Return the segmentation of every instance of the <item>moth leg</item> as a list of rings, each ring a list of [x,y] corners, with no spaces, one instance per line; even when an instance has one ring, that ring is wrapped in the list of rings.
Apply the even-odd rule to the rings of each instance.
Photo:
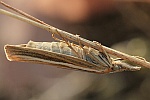
[[[57,41],[62,42],[64,41],[60,39],[56,37],[55,37],[54,33],[52,33],[52,38]]]
[[[92,49],[94,48],[88,47],[88,51],[86,51],[87,55],[88,55],[98,63],[102,66],[107,66],[105,64],[100,61],[92,54]]]
[[[81,48],[83,48],[82,44],[80,40],[80,36],[78,35],[76,35],[77,39],[78,39],[78,43]]]
[[[62,42],[65,42],[71,50],[73,50],[74,53],[80,58],[81,58],[79,53],[71,46],[74,44],[71,43],[59,33],[57,29],[55,30],[56,34],[57,34],[63,39],[61,40],[57,38],[55,38],[54,34],[52,34],[52,37],[54,37],[54,39],[58,40]]]
[[[116,58],[112,60],[115,60],[113,61],[123,60],[125,59],[120,58]]]
[[[82,49],[83,51],[81,55],[82,59],[84,59],[84,55],[86,54],[84,54],[85,52],[85,51],[82,44],[80,40],[80,37],[78,36],[81,36],[76,34],[76,36],[78,40],[78,45],[79,43],[78,47]]]
[[[101,58],[100,59],[101,59],[101,61],[96,56],[93,50],[93,48],[87,46],[84,47],[82,45],[79,37],[79,35],[76,35],[78,37],[78,42],[80,47],[83,49],[83,51],[87,55],[102,66],[101,66],[106,67],[106,66],[112,66],[112,63],[111,64],[110,57],[106,54],[106,52],[103,50],[103,52],[105,52],[104,55],[106,55],[106,59],[103,59],[103,56],[101,55]],[[97,44],[98,45],[98,44]],[[100,46],[101,46],[101,45]],[[101,47],[102,48],[102,47]],[[102,50],[101,50],[102,51]],[[109,61],[108,60],[109,60]],[[104,63],[103,62],[104,62]]]
[[[96,61],[98,62],[98,61],[94,56],[90,54],[91,50],[90,46],[89,48],[88,46],[88,50],[85,50],[85,49],[82,44],[80,40],[80,39],[79,35],[76,35],[76,36],[78,40],[79,47],[83,50],[82,58],[84,58],[84,55],[88,55]]]
[[[112,67],[113,67],[112,63],[113,61],[106,51],[104,50],[101,44],[95,41],[92,42],[95,43],[99,48],[99,52],[100,50],[103,54],[104,52],[104,54],[106,57],[107,61],[105,62],[108,62],[111,68]],[[104,58],[103,60],[105,60]],[[103,57],[102,56],[102,58],[103,58]]]

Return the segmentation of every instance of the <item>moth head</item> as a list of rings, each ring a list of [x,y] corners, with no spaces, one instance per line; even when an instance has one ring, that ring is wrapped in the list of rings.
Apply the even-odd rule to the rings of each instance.
[[[141,69],[141,67],[131,65],[127,63],[123,62],[119,60],[115,61],[113,63],[114,68],[113,66],[112,69],[114,72],[128,71],[137,71]]]

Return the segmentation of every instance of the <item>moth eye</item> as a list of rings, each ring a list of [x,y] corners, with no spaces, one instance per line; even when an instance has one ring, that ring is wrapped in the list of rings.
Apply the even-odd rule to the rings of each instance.
[[[112,65],[115,67],[112,67],[112,70],[116,71],[121,69],[123,67],[120,65]]]

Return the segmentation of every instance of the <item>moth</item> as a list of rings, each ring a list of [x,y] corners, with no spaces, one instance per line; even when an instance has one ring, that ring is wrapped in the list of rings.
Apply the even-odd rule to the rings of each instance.
[[[26,44],[16,45],[6,45],[5,48],[6,55],[9,60],[12,61],[30,62],[57,66],[61,68],[73,69],[78,70],[86,71],[96,73],[108,73],[126,71],[133,71],[140,70],[140,67],[132,66],[126,63],[119,61],[121,60],[116,60],[116,61],[111,58],[109,58],[107,57],[109,56],[104,53],[89,47],[85,46],[82,48],[78,45],[73,45],[72,43],[72,48],[68,47],[68,46],[66,43],[62,42],[36,42],[30,41]],[[80,57],[72,50],[74,49],[80,56]]]
[[[12,61],[29,62],[56,66],[62,68],[72,69],[85,71],[88,72],[99,73],[101,74],[118,72],[127,71],[135,71],[140,70],[141,67],[131,65],[124,60],[119,58],[120,59],[114,59],[102,48],[105,46],[101,46],[101,44],[93,42],[90,41],[85,39],[66,32],[58,29],[47,24],[19,10],[8,5],[1,1],[0,2],[1,4],[13,10],[22,15],[22,16],[17,15],[4,10],[0,9],[0,13],[13,17],[26,22],[44,29],[48,31],[52,32],[52,36],[55,40],[59,40],[59,42],[38,42],[30,41],[26,44],[16,45],[5,45],[4,49],[8,60]],[[147,64],[146,66],[149,66],[149,62],[146,62],[145,60],[130,56],[127,55],[119,52],[122,55],[119,57],[128,56],[132,62],[133,61],[139,61],[138,65],[139,64],[144,65],[143,62]],[[58,35],[59,35],[61,39],[59,39],[55,38],[53,34]],[[95,45],[98,49],[92,48],[89,44]],[[74,41],[78,43],[79,44],[71,43],[69,41],[69,39]]]

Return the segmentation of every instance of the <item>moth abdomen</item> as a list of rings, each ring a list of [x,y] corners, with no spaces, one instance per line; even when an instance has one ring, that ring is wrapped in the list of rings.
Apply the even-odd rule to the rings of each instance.
[[[68,46],[66,43],[62,42],[39,42],[29,41],[26,46],[27,47],[29,47],[39,49],[50,51],[63,54],[72,56],[77,57],[77,56],[73,50],[69,47]],[[75,46],[72,46],[74,50],[80,54],[84,53],[83,52],[83,50],[82,49]]]
[[[81,59],[82,59],[91,63],[98,65],[102,67],[103,66],[107,66],[109,67],[108,63],[110,62],[106,60],[108,59],[105,60],[105,61],[101,58],[98,56],[102,54],[98,51],[94,49],[91,49],[90,53],[93,57],[91,57],[89,54],[89,48],[85,46],[82,49],[79,45],[75,45],[71,44],[72,47],[75,51],[72,50],[66,43],[62,42],[39,42],[29,41],[26,46],[27,47],[29,47],[39,49],[50,51],[63,54],[75,57],[78,57],[78,59],[80,55]],[[96,60],[92,58],[95,57],[97,59],[101,62],[100,64],[97,60]],[[77,52],[78,54],[78,55],[76,54]]]

